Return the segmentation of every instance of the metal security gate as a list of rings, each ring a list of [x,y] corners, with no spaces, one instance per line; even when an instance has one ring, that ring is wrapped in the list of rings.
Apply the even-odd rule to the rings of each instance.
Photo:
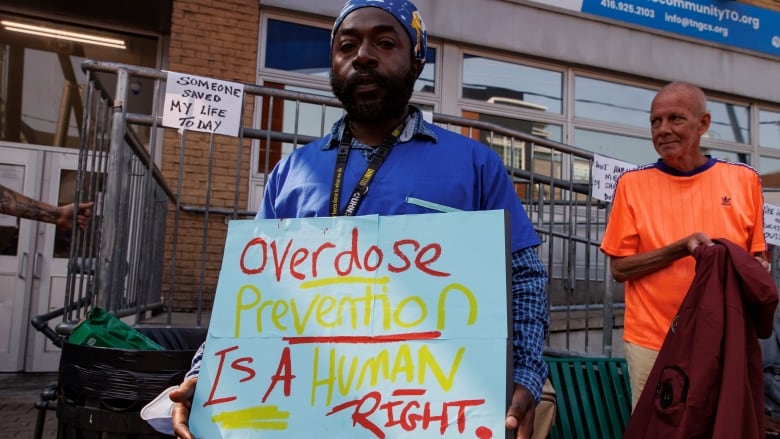
[[[124,65],[87,61],[82,65],[89,77],[85,92],[85,110],[80,157],[83,186],[78,187],[78,200],[96,200],[96,219],[85,233],[77,232],[70,265],[64,315],[65,322],[76,322],[85,311],[84,303],[96,304],[119,316],[134,316],[137,323],[153,318],[167,325],[205,325],[215,290],[228,220],[253,217],[267,174],[282,155],[314,138],[301,132],[325,134],[333,118],[341,115],[340,104],[332,98],[245,84],[243,115],[238,138],[163,128],[161,122],[167,72]],[[502,156],[513,179],[520,198],[543,242],[539,252],[550,273],[548,291],[553,319],[548,349],[597,355],[612,355],[613,331],[619,331],[623,292],[610,283],[605,256],[597,249],[607,216],[607,205],[593,200],[590,195],[592,153],[492,124],[441,114],[432,114],[434,123],[487,144]]]

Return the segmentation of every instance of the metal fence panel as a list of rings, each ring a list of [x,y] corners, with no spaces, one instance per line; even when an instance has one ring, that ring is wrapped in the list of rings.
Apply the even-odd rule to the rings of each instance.
[[[140,321],[161,310],[165,324],[173,324],[181,311],[194,316],[194,325],[205,325],[218,276],[228,220],[255,216],[247,207],[251,182],[264,182],[275,161],[283,154],[325,133],[341,111],[336,99],[246,84],[242,124],[237,138],[175,130],[160,126],[166,72],[117,64],[86,61],[83,66],[89,77],[85,92],[85,115],[82,130],[80,181],[93,181],[78,188],[77,200],[98,200],[92,229],[77,234],[80,243],[72,250],[65,320],[78,320],[83,309],[77,302],[88,300],[119,316],[136,315]],[[539,252],[551,275],[548,287],[553,325],[548,349],[601,355],[612,353],[612,336],[622,304],[622,290],[609,280],[606,257],[597,249],[607,218],[607,205],[590,197],[592,153],[485,122],[441,114],[433,114],[434,123],[482,142],[502,156],[524,206],[542,240]],[[151,103],[146,113],[129,112],[132,87],[137,83],[152,85]],[[258,161],[251,160],[250,146],[259,150]]]

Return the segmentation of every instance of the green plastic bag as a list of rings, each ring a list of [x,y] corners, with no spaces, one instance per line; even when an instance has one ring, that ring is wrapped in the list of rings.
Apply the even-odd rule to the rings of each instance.
[[[144,350],[164,350],[166,349],[135,329],[101,308],[95,307],[88,311],[86,318],[79,323],[67,339],[69,343],[86,346],[97,347],[105,347],[121,349]]]

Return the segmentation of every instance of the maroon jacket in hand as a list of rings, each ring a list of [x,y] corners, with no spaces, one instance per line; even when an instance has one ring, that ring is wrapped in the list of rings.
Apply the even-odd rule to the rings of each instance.
[[[646,438],[680,439],[709,438],[729,439],[742,438],[764,438],[764,401],[762,359],[758,339],[771,335],[774,312],[778,302],[778,294],[772,278],[758,261],[740,247],[724,239],[719,239],[714,246],[699,246],[695,252],[696,272],[692,284],[668,332],[624,435],[625,439]]]

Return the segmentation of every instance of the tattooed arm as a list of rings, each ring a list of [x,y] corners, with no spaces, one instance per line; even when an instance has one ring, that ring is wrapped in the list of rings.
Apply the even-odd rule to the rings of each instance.
[[[73,216],[77,209],[73,203],[59,207],[33,199],[10,189],[0,184],[0,213],[28,219],[42,221],[55,224],[60,228],[69,229],[72,227]],[[77,221],[79,227],[83,228],[92,214],[91,208],[93,203],[79,203]]]

